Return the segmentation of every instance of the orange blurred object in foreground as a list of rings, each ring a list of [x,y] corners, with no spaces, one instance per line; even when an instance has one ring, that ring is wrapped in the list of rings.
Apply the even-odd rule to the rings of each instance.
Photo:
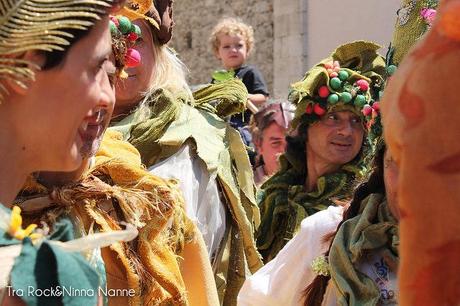
[[[438,10],[438,19],[431,30],[407,55],[387,86],[382,104],[383,121],[386,143],[400,167],[399,201],[401,213],[400,228],[401,245],[400,252],[401,263],[398,276],[400,291],[400,306],[421,306],[460,305],[460,72],[460,0],[444,0]]]

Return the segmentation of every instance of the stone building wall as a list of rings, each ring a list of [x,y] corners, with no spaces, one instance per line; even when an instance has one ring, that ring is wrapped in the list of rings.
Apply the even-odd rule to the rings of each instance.
[[[270,91],[272,91],[273,87],[273,5],[271,0],[175,0],[174,13],[176,23],[171,46],[179,53],[181,58],[190,70],[190,76],[189,81],[191,85],[209,82],[211,74],[214,70],[221,68],[220,63],[213,55],[208,39],[214,25],[223,17],[238,17],[254,28],[255,38],[255,50],[248,59],[248,63],[256,65],[262,72]]]
[[[212,71],[221,67],[213,55],[208,40],[213,26],[223,17],[237,17],[254,27],[256,44],[255,52],[250,56],[248,62],[257,66],[262,72],[268,84],[271,96],[275,98],[286,98],[290,84],[300,79],[307,69],[329,54],[337,46],[346,42],[361,39],[374,41],[382,45],[381,53],[385,54],[386,48],[391,40],[397,10],[400,5],[401,0],[292,0],[176,0],[174,10],[176,22],[172,44],[191,71],[190,85],[209,82]]]

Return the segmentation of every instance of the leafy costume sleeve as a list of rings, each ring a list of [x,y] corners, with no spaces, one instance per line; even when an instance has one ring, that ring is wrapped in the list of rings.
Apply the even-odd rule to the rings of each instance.
[[[21,249],[20,254],[15,260],[10,276],[11,287],[17,292],[23,292],[20,297],[27,305],[36,306],[62,305],[69,306],[96,305],[97,301],[99,282],[99,278],[96,272],[79,253],[71,253],[63,250],[59,247],[48,242],[51,241],[68,241],[73,239],[73,226],[68,220],[56,225],[56,231],[46,240],[36,245],[27,237],[21,241],[11,237],[4,228],[0,228],[0,248],[9,246],[20,245]],[[64,293],[63,288],[70,290],[78,290],[89,294],[76,294],[72,296]],[[56,294],[46,294],[39,296],[39,290],[54,289]],[[1,205],[2,215],[7,216],[11,214],[10,210]]]

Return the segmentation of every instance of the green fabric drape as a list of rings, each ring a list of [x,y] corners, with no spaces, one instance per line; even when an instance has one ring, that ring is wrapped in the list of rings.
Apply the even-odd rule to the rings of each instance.
[[[197,156],[204,162],[211,177],[216,177],[225,199],[224,203],[231,217],[231,231],[227,231],[226,243],[215,272],[216,281],[221,284],[219,293],[222,305],[236,305],[237,293],[245,280],[245,271],[255,272],[263,265],[256,248],[253,234],[260,222],[259,211],[255,200],[253,175],[246,149],[238,132],[220,117],[231,115],[244,109],[247,99],[247,91],[243,83],[236,78],[217,84],[208,85],[194,93],[194,101],[178,99],[164,89],[158,90],[147,99],[151,115],[146,119],[138,121],[139,113],[135,112],[111,128],[121,131],[128,140],[140,151],[143,163],[148,167],[175,154],[187,141],[192,140],[195,146]],[[235,258],[239,259],[231,262]]]
[[[331,277],[337,289],[339,297],[338,301],[340,305],[351,305],[366,306],[377,305],[380,297],[380,293],[374,281],[356,268],[358,264],[364,257],[367,254],[374,251],[381,251],[383,257],[390,267],[396,267],[399,261],[398,252],[399,240],[397,220],[392,216],[384,196],[380,194],[372,194],[361,203],[361,213],[355,217],[344,222],[338,231],[334,239],[329,255],[329,264],[331,273]]]
[[[4,228],[0,228],[0,247],[5,247],[19,244],[23,244],[19,255],[15,260],[10,276],[11,286],[17,292],[24,292],[21,298],[27,305],[36,306],[43,306],[62,305],[66,306],[95,305],[97,301],[97,297],[99,285],[99,277],[97,273],[84,258],[80,253],[70,253],[62,250],[58,247],[47,242],[51,240],[66,242],[73,239],[74,228],[69,220],[64,219],[55,225],[55,231],[40,244],[34,245],[30,239],[26,238],[22,241],[12,238],[7,233]],[[67,295],[53,295],[39,296],[41,292],[46,289],[53,289],[55,293],[58,288],[66,288],[67,290],[74,289],[89,293],[85,295],[72,296]],[[0,208],[5,214],[10,214],[11,210],[7,209],[0,202]],[[32,287],[34,294],[27,294]]]

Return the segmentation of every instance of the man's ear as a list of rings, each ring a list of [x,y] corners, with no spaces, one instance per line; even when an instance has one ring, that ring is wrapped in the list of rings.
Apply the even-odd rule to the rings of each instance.
[[[27,66],[31,70],[36,74],[45,63],[46,59],[45,55],[41,52],[33,51],[26,51],[20,58],[20,59],[28,62]],[[25,95],[28,88],[35,79],[35,77],[33,78],[19,81],[12,79],[7,78],[5,81],[5,84],[9,91],[14,92],[21,95]]]

